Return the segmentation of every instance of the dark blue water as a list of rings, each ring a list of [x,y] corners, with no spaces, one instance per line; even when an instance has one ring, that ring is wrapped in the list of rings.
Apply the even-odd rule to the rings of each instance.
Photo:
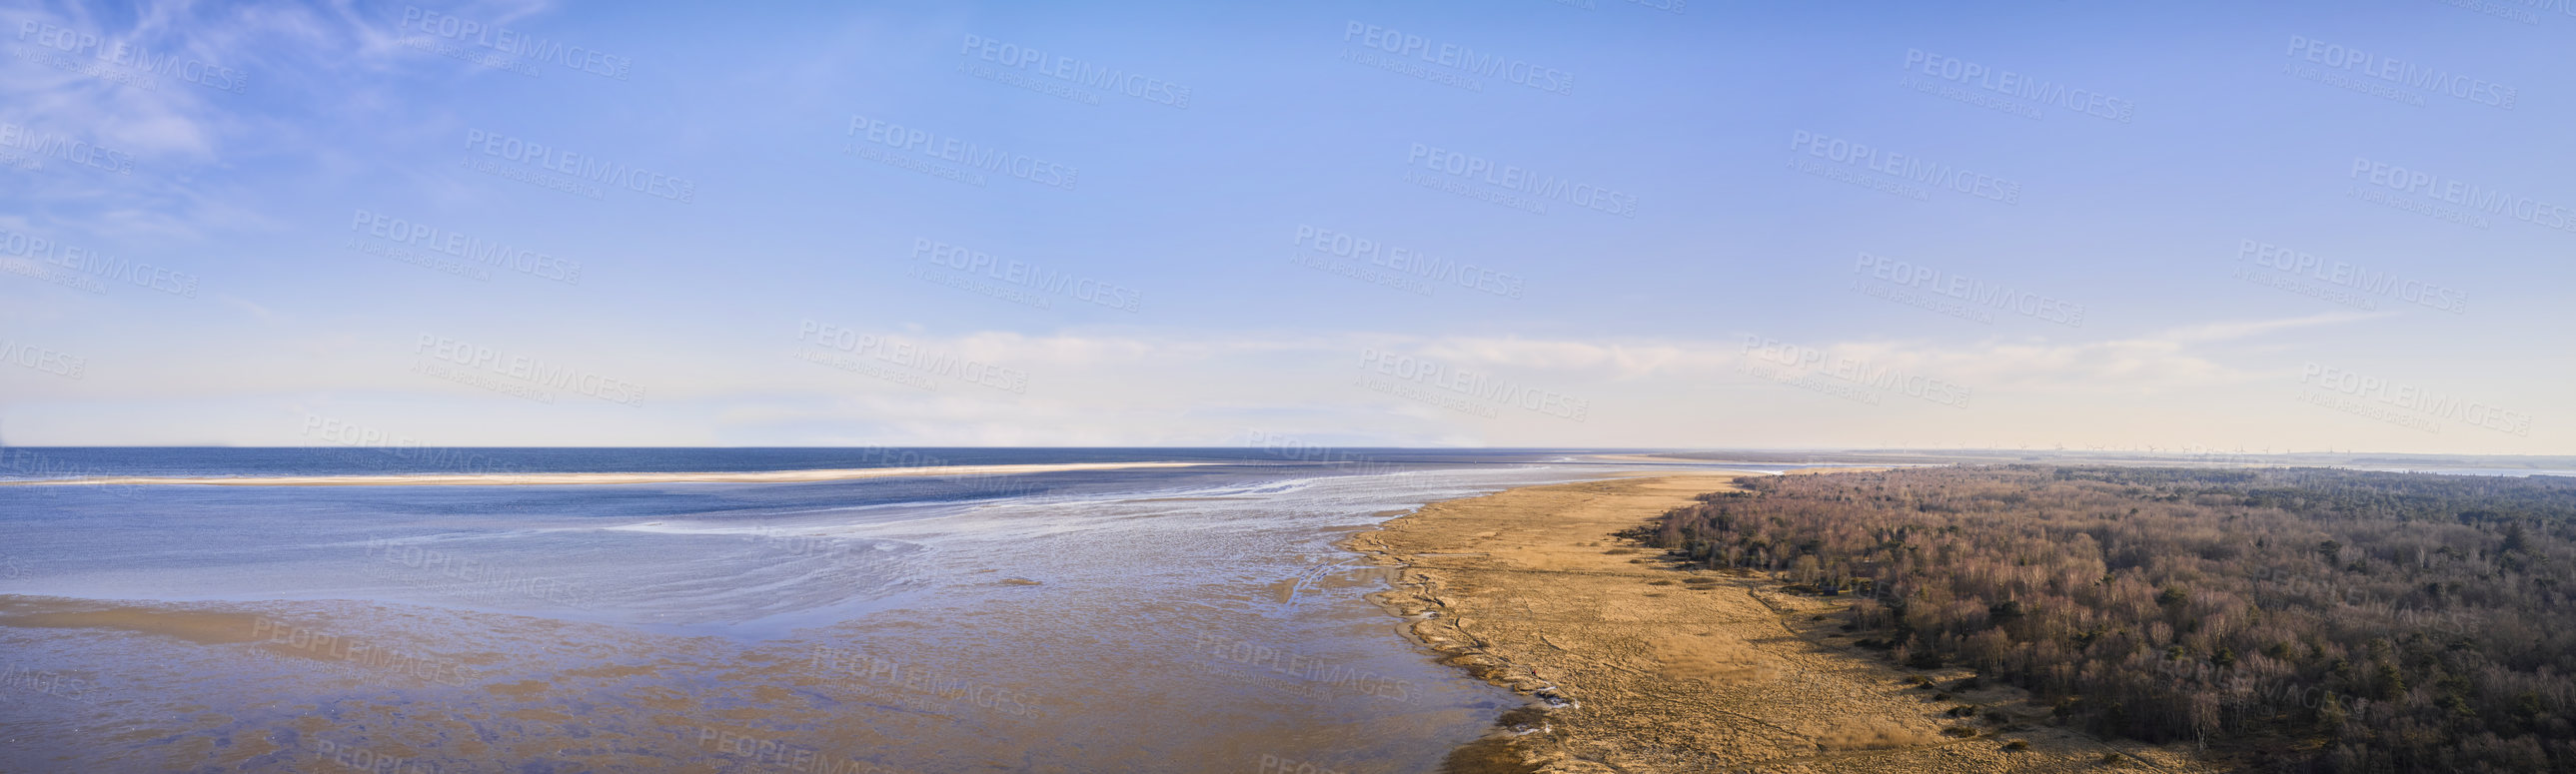
[[[992,448],[988,447],[736,448],[537,448],[327,446],[280,448],[174,447],[0,447],[0,480],[127,476],[200,476],[209,477],[580,472],[733,472],[978,465],[1175,461],[1263,464],[1289,463],[1492,464],[1562,461],[1601,450],[1451,450],[1345,448]]]
[[[0,471],[20,480],[150,476],[239,479],[273,476],[586,472],[719,472],[1123,462],[1200,462],[1198,467],[957,476],[909,476],[807,483],[654,483],[566,486],[359,486],[349,487],[132,485],[0,487],[0,531],[13,536],[0,569],[0,593],[151,601],[369,599],[642,625],[725,627],[730,632],[769,632],[822,620],[889,597],[939,572],[940,543],[974,524],[978,508],[1051,504],[1059,519],[1022,528],[1046,529],[1111,503],[1142,499],[1252,496],[1323,476],[1407,480],[1412,473],[1522,470],[1569,454],[1544,451],[1165,449],[919,449],[137,448],[0,448]],[[1291,496],[1283,512],[1305,512]]]

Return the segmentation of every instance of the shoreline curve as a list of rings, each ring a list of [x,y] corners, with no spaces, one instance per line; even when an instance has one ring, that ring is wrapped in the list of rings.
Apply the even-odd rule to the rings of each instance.
[[[1763,572],[1687,567],[1620,535],[1706,493],[1738,488],[1737,480],[1771,473],[1737,472],[1628,472],[1576,483],[1533,486],[1433,503],[1341,543],[1394,570],[1392,588],[1368,596],[1403,622],[1403,634],[1447,665],[1526,697],[1530,704],[1503,714],[1490,734],[1451,752],[1445,773],[1633,773],[1758,769],[1955,773],[2096,768],[2111,751],[2148,771],[2203,772],[2220,770],[2182,750],[2123,740],[2107,741],[2046,723],[2046,709],[2015,688],[1957,686],[1958,696],[1919,687],[1918,677],[1952,686],[1971,673],[1961,669],[1908,670],[1850,642],[1831,616],[1849,601],[1789,593]],[[1957,737],[1953,708],[1978,705],[2015,719],[2007,730]]]

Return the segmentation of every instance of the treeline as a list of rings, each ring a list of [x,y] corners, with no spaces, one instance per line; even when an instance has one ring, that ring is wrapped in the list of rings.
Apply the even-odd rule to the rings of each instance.
[[[2223,748],[2256,770],[2333,772],[2576,772],[2576,479],[2445,476],[2310,469],[2240,470],[2009,466],[1773,477],[1746,480],[1750,492],[1709,494],[1638,535],[1692,563],[1766,570],[1810,593],[1856,595],[1847,627],[1912,668],[1963,665],[2054,702],[2060,722],[2148,741],[2194,740]]]

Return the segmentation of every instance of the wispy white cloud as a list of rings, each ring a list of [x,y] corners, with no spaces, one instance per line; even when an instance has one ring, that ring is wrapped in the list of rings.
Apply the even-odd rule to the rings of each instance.
[[[38,133],[56,133],[132,155],[134,175],[29,175],[19,189],[0,196],[44,216],[48,230],[82,234],[150,237],[174,243],[274,230],[284,219],[261,210],[261,198],[246,192],[284,176],[356,174],[337,140],[386,132],[385,114],[406,109],[400,89],[414,71],[472,77],[516,77],[460,63],[403,43],[402,6],[361,6],[346,0],[233,4],[161,0],[137,5],[130,14],[110,14],[93,4],[54,2],[1,19],[14,56],[0,56],[0,118]],[[446,12],[492,25],[510,24],[547,10],[541,2],[488,2],[446,6]]]
[[[2179,341],[2224,341],[2273,332],[2301,328],[2344,324],[2394,316],[2395,312],[2345,312],[2337,311],[2299,317],[2257,320],[2223,321],[2183,327],[2161,334],[2158,338]]]

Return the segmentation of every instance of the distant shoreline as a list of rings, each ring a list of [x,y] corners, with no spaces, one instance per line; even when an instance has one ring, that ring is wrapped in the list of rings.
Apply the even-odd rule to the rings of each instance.
[[[684,483],[804,483],[891,477],[923,477],[996,476],[1076,471],[1192,467],[1219,464],[1204,462],[1118,462],[1038,464],[968,465],[735,472],[609,472],[459,474],[404,474],[210,477],[157,476],[119,476],[0,481],[0,486],[208,485],[215,486],[507,486]]]

